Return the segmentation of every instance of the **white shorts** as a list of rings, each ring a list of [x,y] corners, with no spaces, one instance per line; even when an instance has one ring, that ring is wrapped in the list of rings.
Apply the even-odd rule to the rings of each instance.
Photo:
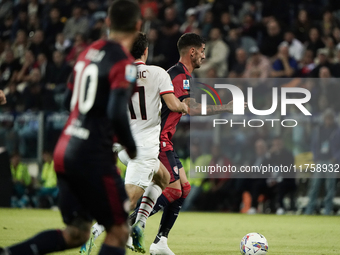
[[[137,157],[131,160],[125,150],[121,150],[118,154],[118,156],[122,163],[127,166],[125,180],[125,184],[132,184],[140,187],[145,190],[150,184],[153,178],[154,174],[158,172],[160,164],[158,157],[159,153],[159,146],[158,145],[150,147],[141,146],[137,146]]]

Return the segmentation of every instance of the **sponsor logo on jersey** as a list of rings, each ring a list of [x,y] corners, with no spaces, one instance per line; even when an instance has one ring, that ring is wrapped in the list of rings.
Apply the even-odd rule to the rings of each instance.
[[[175,166],[174,165],[173,170],[177,175],[179,173],[178,168],[179,167]]]
[[[125,79],[130,82],[135,82],[137,77],[137,67],[134,65],[126,65],[125,72]]]
[[[183,89],[188,90],[190,90],[190,85],[189,80],[183,80]]]

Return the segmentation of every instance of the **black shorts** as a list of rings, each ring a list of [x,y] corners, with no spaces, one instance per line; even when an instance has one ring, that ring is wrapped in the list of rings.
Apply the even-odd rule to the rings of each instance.
[[[115,167],[114,166],[110,174],[100,174],[97,172],[93,171],[93,174],[78,174],[72,173],[58,174],[58,186],[60,191],[59,206],[65,224],[70,225],[77,217],[92,223],[92,219],[96,219],[98,223],[108,228],[114,225],[120,225],[126,223],[127,217],[128,215],[124,208],[124,205],[128,200],[125,190],[124,184]]]
[[[159,159],[162,163],[167,169],[170,174],[171,178],[170,179],[170,183],[172,183],[178,180],[179,180],[179,169],[183,167],[180,161],[178,156],[175,151],[168,151],[162,152],[162,150],[159,154]]]

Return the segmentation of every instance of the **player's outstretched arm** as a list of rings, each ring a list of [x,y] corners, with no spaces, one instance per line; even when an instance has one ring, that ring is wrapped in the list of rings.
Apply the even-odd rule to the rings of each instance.
[[[226,112],[232,113],[233,111],[233,101],[230,101],[228,104],[224,105],[207,105],[206,115],[212,115],[221,113]],[[202,115],[201,112],[201,104],[197,102],[196,101],[194,98],[186,98],[182,101],[188,106],[188,114],[193,116],[196,115]],[[246,102],[244,105],[244,108],[246,108],[247,104]]]
[[[130,127],[129,119],[127,114],[128,110],[127,108],[128,104],[128,98],[129,90],[122,88],[119,88],[111,90],[110,95],[107,112],[109,118],[113,126],[115,134],[119,140],[120,144],[124,146],[130,158],[132,159],[136,157],[136,146],[131,132]]]
[[[179,100],[173,93],[166,93],[168,94],[163,94],[162,97],[165,102],[167,106],[171,111],[176,112],[188,113],[188,106],[184,103]]]
[[[0,92],[0,105],[2,105],[6,104],[7,100],[6,102],[6,98],[4,93],[1,89]]]

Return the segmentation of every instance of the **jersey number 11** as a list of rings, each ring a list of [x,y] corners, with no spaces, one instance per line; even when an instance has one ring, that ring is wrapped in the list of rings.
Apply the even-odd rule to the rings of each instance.
[[[145,99],[145,90],[144,86],[138,86],[137,88],[137,92],[135,93],[139,93],[139,106],[141,114],[142,120],[147,120],[146,106]],[[133,106],[131,99],[130,98],[129,107],[131,119],[135,119],[137,118]]]

